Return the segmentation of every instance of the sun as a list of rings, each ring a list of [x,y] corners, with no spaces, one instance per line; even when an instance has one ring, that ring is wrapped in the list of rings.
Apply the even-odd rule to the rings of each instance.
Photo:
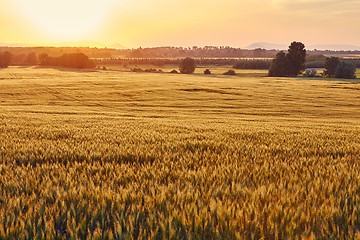
[[[34,27],[38,28],[44,35],[53,40],[60,41],[79,41],[88,38],[101,28],[105,23],[108,15],[113,6],[116,2],[116,0],[50,0],[16,0],[21,11],[24,17],[30,21]]]

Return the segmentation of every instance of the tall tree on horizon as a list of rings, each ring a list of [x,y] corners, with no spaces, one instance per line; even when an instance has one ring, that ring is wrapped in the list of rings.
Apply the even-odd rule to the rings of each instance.
[[[288,75],[291,76],[296,76],[302,72],[305,68],[304,63],[305,65],[306,51],[305,46],[303,43],[294,41],[290,44],[287,55],[286,56],[288,60]]]
[[[292,76],[296,76],[302,72],[305,68],[305,64],[306,52],[304,43],[294,41],[290,44],[287,55],[282,51],[278,52],[274,60],[273,60],[269,69],[269,76],[277,76],[281,77]]]

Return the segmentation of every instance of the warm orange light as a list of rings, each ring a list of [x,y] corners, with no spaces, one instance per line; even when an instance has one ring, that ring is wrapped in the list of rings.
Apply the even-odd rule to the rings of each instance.
[[[108,13],[114,4],[119,1],[111,0],[51,0],[53,1],[45,0],[15,0],[18,4],[18,8],[22,11],[25,17],[37,27],[41,31],[51,39],[57,41],[73,41],[82,40],[92,36],[95,32],[99,30],[105,22]]]

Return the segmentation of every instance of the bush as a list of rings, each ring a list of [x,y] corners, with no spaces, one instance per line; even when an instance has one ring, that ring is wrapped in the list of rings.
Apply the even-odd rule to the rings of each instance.
[[[132,72],[142,72],[144,71],[140,68],[134,68],[133,67]]]
[[[222,74],[224,75],[236,75],[236,72],[233,70],[229,70],[226,72]]]
[[[351,63],[346,62],[342,61],[337,66],[335,70],[335,78],[353,79],[356,78],[355,71],[356,73],[356,69],[355,66]]]
[[[180,73],[176,70],[172,70],[170,73],[175,74],[177,74]]]
[[[190,74],[194,73],[196,65],[195,64],[195,60],[191,58],[186,58],[182,60],[179,67],[180,73],[185,74]]]
[[[210,69],[206,69],[205,71],[204,69],[204,74],[208,75],[211,74],[211,70]]]
[[[152,73],[157,72],[157,69],[151,68],[149,69],[145,69],[145,72],[151,72]]]

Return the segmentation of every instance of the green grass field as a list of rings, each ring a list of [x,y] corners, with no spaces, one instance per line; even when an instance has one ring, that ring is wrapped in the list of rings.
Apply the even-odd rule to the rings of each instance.
[[[239,76],[209,75],[182,75],[109,71],[64,71],[52,69],[11,67],[0,72],[0,239],[229,239],[360,239],[360,80],[347,81],[330,79],[276,78],[263,77],[267,73],[255,71],[237,71]]]

